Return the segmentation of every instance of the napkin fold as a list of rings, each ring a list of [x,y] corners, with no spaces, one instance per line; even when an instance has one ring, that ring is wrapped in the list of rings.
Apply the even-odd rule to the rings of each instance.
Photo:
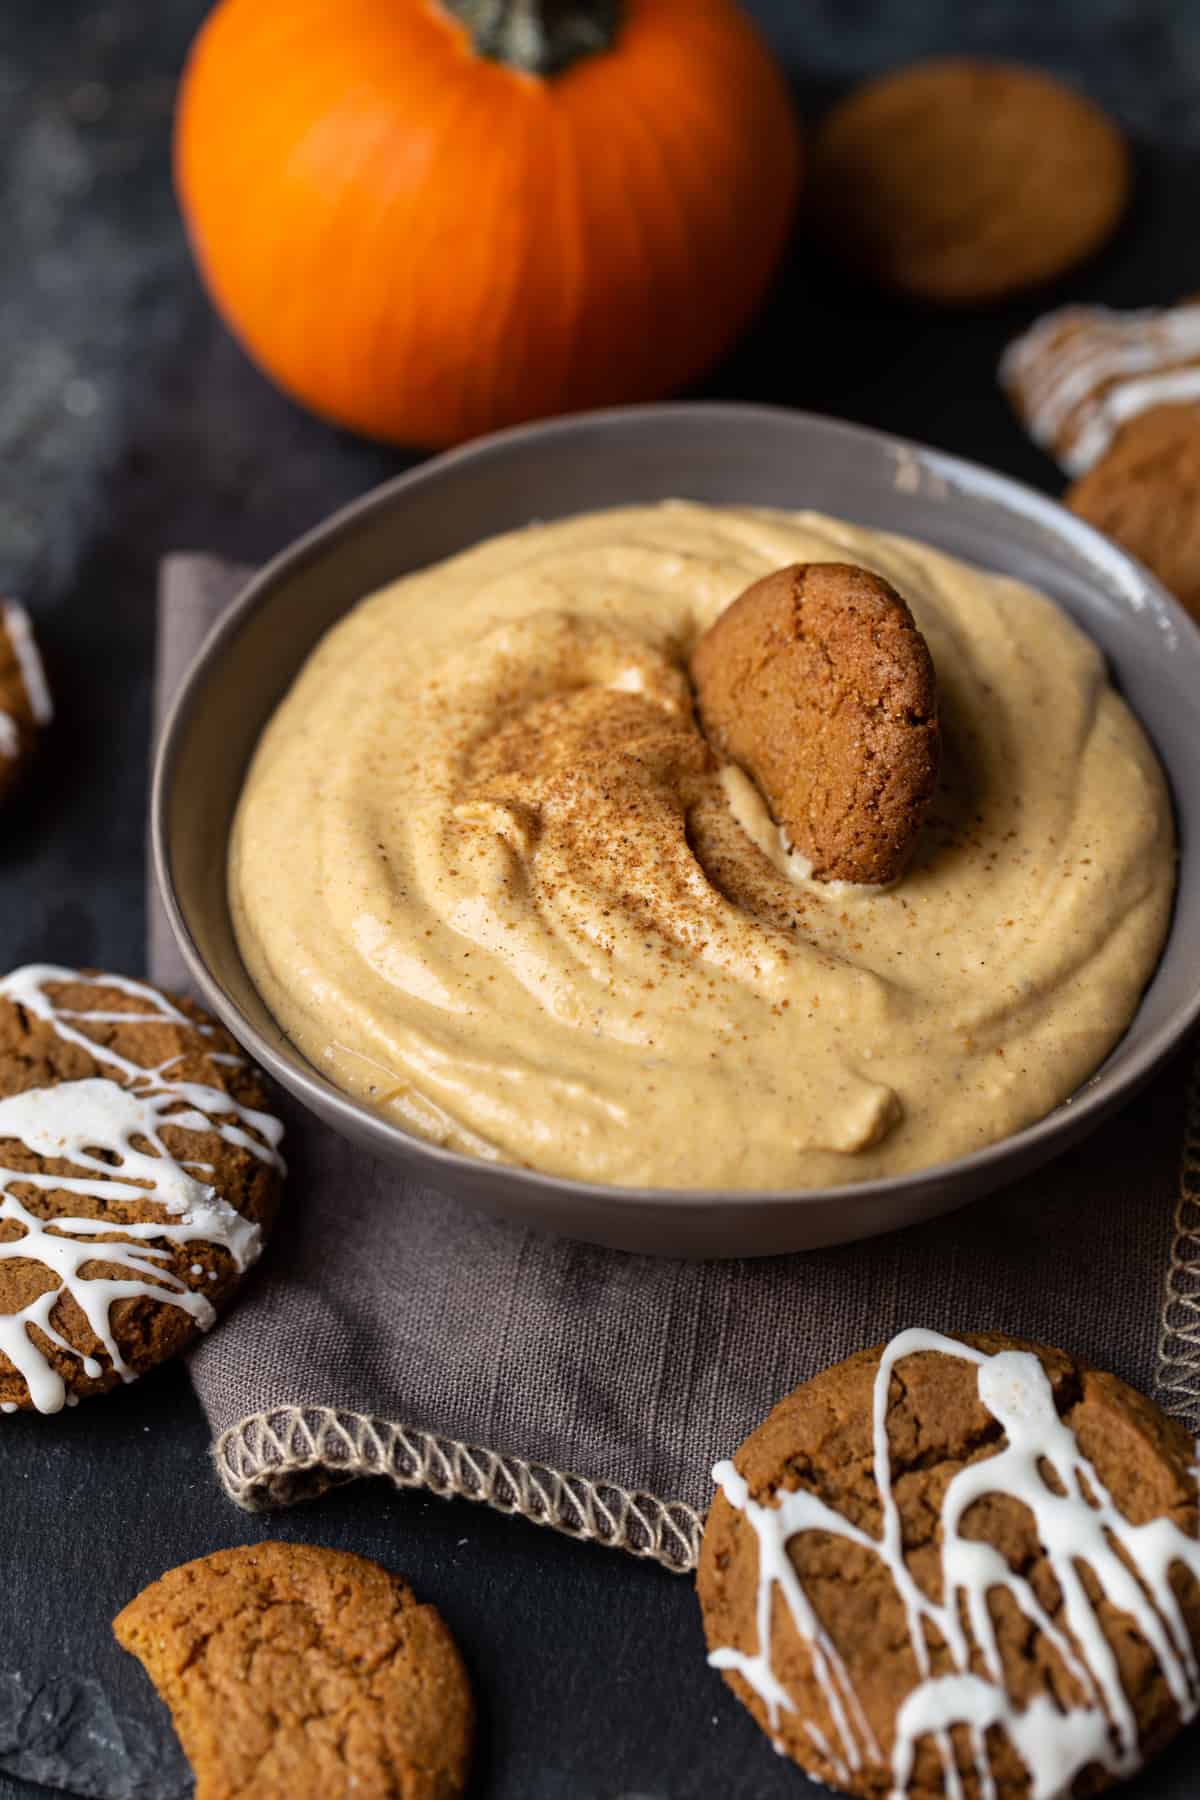
[[[684,1571],[694,1567],[713,1460],[729,1454],[783,1394],[827,1365],[910,1324],[950,1331],[993,1329],[1058,1344],[1111,1369],[1194,1423],[1200,1404],[1200,1096],[1187,1097],[1187,1056],[1178,1057],[1117,1117],[1052,1165],[954,1215],[871,1242],[769,1260],[689,1263],[605,1251],[487,1217],[382,1165],[283,1098],[290,1177],[274,1241],[235,1309],[191,1354],[192,1379],[213,1431],[215,1466],[230,1498],[252,1510],[287,1504],[363,1474],[469,1498]],[[208,556],[174,555],[162,565],[157,695],[159,720],[184,670],[248,574]],[[153,894],[148,919],[150,976],[168,987],[187,988],[186,969]]]

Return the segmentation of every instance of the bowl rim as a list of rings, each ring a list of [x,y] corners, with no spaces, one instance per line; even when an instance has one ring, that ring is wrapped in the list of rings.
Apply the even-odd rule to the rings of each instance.
[[[896,434],[801,409],[738,401],[700,400],[599,409],[508,427],[422,461],[347,503],[275,554],[255,573],[209,632],[180,681],[163,721],[154,758],[150,800],[150,857],[159,897],[184,960],[207,1004],[256,1060],[325,1124],[334,1114],[352,1137],[394,1161],[398,1150],[446,1191],[498,1176],[569,1209],[572,1201],[615,1213],[631,1207],[703,1209],[734,1204],[767,1209],[824,1203],[840,1192],[857,1205],[917,1198],[933,1184],[969,1189],[996,1164],[1018,1160],[1025,1166],[1050,1160],[1053,1141],[1065,1132],[1070,1141],[1132,1094],[1200,1020],[1200,979],[1118,1071],[1105,1073],[1125,1034],[1117,1040],[1095,1072],[1042,1119],[965,1155],[895,1176],[823,1187],[693,1188],[619,1185],[581,1180],[506,1161],[490,1162],[424,1139],[332,1084],[296,1050],[283,1056],[258,1030],[211,972],[188,925],[174,879],[168,840],[169,801],[180,746],[216,664],[248,619],[280,583],[353,533],[364,518],[387,510],[397,495],[433,485],[463,464],[495,458],[536,438],[573,437],[609,427],[674,420],[703,428],[732,420],[795,425],[919,459],[924,468],[956,490],[995,500],[1085,552],[1089,561],[1107,564],[1119,585],[1136,587],[1186,636],[1198,628],[1180,604],[1142,564],[1081,518],[1025,483],[962,457]],[[1175,927],[1178,886],[1163,949],[1142,995],[1152,986]],[[1173,796],[1173,774],[1154,746]]]

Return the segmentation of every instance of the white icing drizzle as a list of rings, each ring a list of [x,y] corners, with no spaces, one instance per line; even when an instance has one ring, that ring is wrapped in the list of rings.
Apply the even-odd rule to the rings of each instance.
[[[810,1603],[786,1547],[802,1531],[822,1531],[867,1549],[885,1563],[906,1611],[909,1637],[920,1678],[898,1710],[891,1762],[893,1800],[905,1800],[919,1741],[930,1737],[940,1752],[947,1800],[962,1800],[964,1789],[949,1733],[954,1725],[969,1728],[979,1800],[997,1797],[984,1735],[995,1726],[1005,1730],[1030,1774],[1030,1800],[1065,1800],[1077,1775],[1090,1763],[1123,1777],[1140,1767],[1136,1719],[1120,1680],[1118,1663],[1079,1573],[1085,1563],[1108,1601],[1129,1617],[1152,1651],[1184,1722],[1200,1710],[1200,1668],[1168,1576],[1178,1563],[1200,1578],[1200,1543],[1165,1516],[1135,1527],[1120,1512],[1068,1426],[1058,1417],[1048,1376],[1032,1353],[1005,1351],[990,1356],[938,1333],[909,1329],[890,1341],[881,1358],[873,1395],[874,1475],[882,1513],[880,1537],[864,1532],[811,1492],[778,1490],[759,1503],[732,1462],[718,1463],[713,1475],[729,1503],[745,1515],[757,1538],[756,1652],[719,1648],[708,1659],[717,1668],[736,1671],[762,1700],[776,1741],[781,1713],[796,1707],[771,1667],[771,1623],[777,1593],[807,1646],[828,1719],[800,1722],[843,1783],[867,1759],[885,1761],[860,1706],[845,1664]],[[901,1358],[932,1351],[977,1365],[978,1397],[1003,1429],[1005,1440],[996,1453],[959,1470],[947,1487],[941,1510],[942,1601],[932,1602],[914,1579],[903,1556],[900,1515],[894,1498],[886,1419],[891,1376]],[[1052,1647],[1085,1697],[1065,1712],[1044,1695],[1021,1707],[1009,1696],[987,1596],[1005,1588],[1024,1616]],[[1009,1495],[1030,1510],[1045,1559],[1062,1594],[1061,1626],[1050,1619],[1029,1584],[992,1545],[961,1536],[962,1519],[975,1501],[988,1494]],[[929,1632],[944,1643],[956,1672],[934,1676],[930,1667]],[[972,1645],[986,1668],[986,1678],[971,1670]],[[1048,1485],[1044,1469],[1052,1471],[1061,1492]]]
[[[29,616],[23,607],[13,602],[5,602],[0,612],[5,630],[17,660],[25,689],[35,721],[40,725],[48,724],[53,716],[53,706],[42,660],[35,641]]]
[[[13,602],[0,603],[0,620],[16,658],[22,681],[35,722],[40,725],[48,723],[53,715],[53,707],[41,657],[35,642],[29,617],[24,608]],[[18,755],[20,747],[20,734],[17,722],[9,713],[0,711],[0,754],[12,759]]]
[[[258,1258],[263,1238],[259,1227],[239,1214],[203,1177],[213,1172],[208,1162],[176,1160],[162,1141],[161,1128],[215,1134],[282,1172],[281,1123],[270,1114],[241,1105],[222,1089],[169,1076],[175,1057],[152,1069],[137,1065],[71,1022],[178,1023],[192,1033],[211,1034],[151,986],[110,975],[92,977],[51,965],[29,965],[0,980],[0,995],[50,1024],[59,1037],[78,1046],[118,1077],[96,1076],[0,1098],[0,1140],[20,1142],[32,1155],[66,1161],[87,1175],[40,1174],[0,1166],[0,1223],[17,1225],[21,1234],[0,1240],[0,1259],[40,1263],[52,1279],[48,1289],[16,1313],[0,1315],[0,1350],[23,1378],[38,1411],[55,1412],[70,1400],[64,1382],[29,1333],[31,1325],[79,1361],[86,1376],[100,1376],[101,1362],[76,1350],[53,1325],[50,1316],[63,1293],[75,1300],[117,1374],[133,1380],[111,1328],[111,1309],[119,1299],[144,1297],[180,1308],[204,1331],[216,1320],[207,1295],[192,1291],[170,1268],[173,1247],[196,1243],[222,1247],[240,1272]],[[141,1013],[71,1011],[55,1004],[46,987],[78,980],[123,992],[144,1003]],[[29,1190],[91,1197],[105,1202],[105,1217],[39,1216],[28,1206]],[[133,1223],[120,1219],[121,1203],[160,1207],[162,1217]],[[100,1262],[122,1271],[105,1277],[85,1271]],[[221,1052],[213,1060],[236,1066],[241,1058]],[[120,1241],[101,1241],[116,1232]]]
[[[1106,308],[1070,307],[1046,315],[1009,347],[1000,364],[1000,381],[1014,392],[1034,440],[1055,454],[1066,472],[1077,477],[1100,460],[1122,423],[1153,405],[1200,400],[1200,308],[1199,304],[1161,310],[1151,309],[1122,313]]]

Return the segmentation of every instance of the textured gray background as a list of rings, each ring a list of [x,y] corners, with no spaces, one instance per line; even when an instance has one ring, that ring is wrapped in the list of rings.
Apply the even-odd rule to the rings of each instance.
[[[202,547],[256,561],[343,501],[405,465],[404,456],[357,443],[302,415],[258,378],[213,319],[191,273],[170,193],[167,150],[173,84],[204,0],[4,0],[0,10],[0,588],[26,596],[38,614],[63,718],[28,798],[6,814],[0,848],[0,967],[35,956],[138,970],[142,961],[142,854],[154,564],[164,549]],[[704,1666],[693,1600],[686,1582],[479,1512],[365,1486],[274,1522],[245,1518],[222,1501],[206,1466],[204,1427],[182,1372],[170,1369],[109,1401],[54,1420],[4,1420],[0,1459],[0,1768],[82,1769],[81,1742],[90,1738],[95,1792],[146,1795],[178,1791],[182,1779],[157,1704],[106,1634],[109,1617],[146,1580],[187,1555],[269,1534],[341,1544],[396,1564],[444,1611],[471,1660],[483,1710],[477,1794],[491,1800],[763,1800],[813,1791],[775,1756]],[[1140,148],[1138,205],[1114,246],[1061,292],[1128,305],[1163,300],[1200,288],[1200,7],[1192,0],[975,0],[755,0],[810,116],[849,78],[931,50],[963,49],[1022,56],[1080,80],[1133,130]],[[908,314],[845,285],[798,246],[759,325],[705,392],[794,403],[889,427],[980,458],[1053,490],[1054,472],[1024,441],[991,383],[998,349],[1049,298],[946,323]],[[1146,1800],[1185,1800],[1200,1790],[1200,1748],[1192,1737],[1131,1790]],[[0,1800],[38,1790],[0,1774]]]

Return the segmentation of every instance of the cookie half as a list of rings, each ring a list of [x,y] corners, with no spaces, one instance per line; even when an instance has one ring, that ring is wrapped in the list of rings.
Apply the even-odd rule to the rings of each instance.
[[[1157,405],[1133,418],[1120,428],[1108,451],[1064,496],[1064,503],[1144,563],[1200,623],[1200,404]]]
[[[0,979],[0,1409],[51,1411],[132,1378],[183,1349],[210,1326],[260,1252],[276,1211],[284,1167],[278,1149],[283,1127],[267,1109],[266,1083],[223,1028],[192,1003],[123,977],[33,964]]]
[[[293,1800],[324,1800],[350,1793],[407,1800],[454,1800],[466,1779],[473,1729],[473,1705],[466,1672],[452,1637],[433,1606],[419,1604],[405,1581],[365,1558],[309,1545],[270,1542],[220,1551],[171,1570],[140,1593],[113,1621],[117,1641],[141,1661],[169,1709],[195,1775],[197,1800],[278,1795]]]
[[[1091,102],[1037,70],[1000,62],[948,57],[910,65],[859,87],[829,113],[816,135],[808,173],[815,228],[836,252],[879,285],[917,300],[950,305],[988,302],[1050,280],[1093,253],[1113,231],[1126,206],[1131,181],[1129,153],[1119,132]]]
[[[903,598],[880,577],[855,565],[818,563],[781,568],[753,584],[721,614],[695,646],[690,665],[701,723],[712,745],[751,774],[792,846],[810,860],[815,879],[869,884],[887,883],[902,872],[936,784],[940,745],[935,674],[928,649]]]
[[[0,601],[0,799],[17,784],[24,773],[45,727],[50,723],[53,711],[48,685],[28,614],[17,603]]]
[[[698,1583],[711,1659],[780,1750],[828,1785],[868,1800],[936,1800],[952,1795],[1001,1800],[1094,1795],[1130,1774],[1174,1736],[1200,1705],[1200,1563],[1195,1446],[1185,1429],[1127,1386],[1061,1352],[991,1333],[961,1339],[912,1330],[825,1371],[787,1397],[715,1475],[719,1486],[705,1529]]]

